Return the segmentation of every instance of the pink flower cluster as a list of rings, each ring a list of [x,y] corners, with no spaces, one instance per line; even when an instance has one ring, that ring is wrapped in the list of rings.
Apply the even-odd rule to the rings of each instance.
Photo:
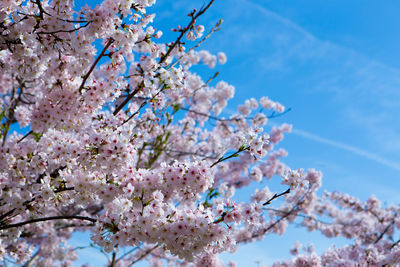
[[[224,266],[217,254],[227,251],[234,252],[240,244],[256,241],[271,233],[283,234],[290,223],[300,223],[309,230],[318,231],[328,237],[341,236],[353,240],[353,244],[342,248],[333,248],[319,255],[312,251],[276,265],[291,266],[335,265],[352,266],[367,263],[373,266],[399,263],[399,248],[395,236],[400,226],[397,206],[383,207],[374,196],[366,202],[338,193],[316,194],[320,187],[322,174],[315,170],[291,169],[280,161],[288,152],[276,146],[292,128],[287,123],[269,128],[268,121],[287,111],[284,106],[265,97],[248,99],[232,114],[225,110],[229,100],[234,97],[234,87],[224,81],[217,81],[217,73],[207,82],[189,68],[201,63],[213,68],[228,61],[223,51],[215,55],[205,50],[185,49],[183,38],[194,40],[203,36],[205,28],[196,21],[213,3],[189,14],[191,20],[186,28],[178,27],[176,40],[166,44],[158,42],[162,34],[151,26],[156,15],[145,12],[156,0],[106,0],[92,9],[87,6],[74,11],[74,1],[0,1],[0,230],[0,259],[28,266],[71,266],[77,258],[77,252],[67,244],[74,232],[89,231],[93,246],[110,253],[109,266],[126,266],[146,258],[154,267],[166,262],[182,266]],[[282,186],[275,188],[263,185],[254,191],[249,202],[236,202],[235,191],[240,188],[278,178]],[[120,248],[132,248],[131,253],[122,254]],[[26,127],[23,135],[15,126]]]

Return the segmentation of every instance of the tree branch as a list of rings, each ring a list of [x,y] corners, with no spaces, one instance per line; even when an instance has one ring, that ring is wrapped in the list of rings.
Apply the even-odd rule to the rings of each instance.
[[[20,139],[16,142],[19,143],[22,141],[31,134],[34,132],[32,130],[30,131]]]
[[[250,120],[254,118],[255,117],[240,117],[227,119],[221,118],[201,112],[184,107],[180,107],[180,109],[192,113],[202,116],[208,117],[210,119],[218,121],[239,121],[243,119],[248,120]],[[283,112],[279,113],[277,113],[273,112],[272,114],[267,116],[268,119],[275,118],[283,115],[291,111],[291,108],[289,108]]]
[[[210,168],[214,167],[216,165],[221,162],[231,158],[236,157],[240,154],[239,153],[244,151],[250,149],[250,146],[243,146],[239,148],[238,151],[235,152],[228,156],[224,157],[222,157],[215,162],[210,166]]]
[[[136,246],[138,247],[135,247],[126,252],[122,255],[116,260],[116,263],[130,254],[136,250],[140,248],[140,246]]]
[[[79,30],[88,26],[91,22],[91,21],[87,22],[86,24],[70,30],[58,30],[50,32],[46,32],[40,31],[42,32],[36,32],[36,34],[47,34],[52,35],[58,33],[71,33]]]
[[[287,189],[287,190],[282,193],[278,194],[276,192],[273,197],[272,197],[267,201],[264,203],[263,202],[263,206],[269,205],[271,202],[273,200],[283,195],[290,193],[290,188]]]
[[[382,239],[385,234],[386,233],[387,233],[391,226],[393,226],[395,224],[395,220],[394,219],[391,223],[386,226],[384,230],[383,230],[375,241],[374,244],[376,244]]]
[[[113,113],[114,116],[116,116],[123,107],[138,93],[142,87],[140,86],[136,88],[133,92],[129,94],[123,102],[117,107]]]
[[[160,59],[159,64],[162,64],[167,58],[176,46],[176,45],[180,43],[180,41],[187,31],[191,29],[196,21],[197,18],[201,15],[211,6],[214,1],[215,0],[211,0],[206,7],[203,8],[198,11],[192,18],[190,22],[187,27],[184,28],[181,32],[181,33],[175,42],[170,46],[169,47],[166,53],[167,54],[162,55]]]
[[[55,216],[40,218],[30,220],[18,223],[0,226],[0,230],[3,230],[12,228],[19,227],[29,224],[46,221],[57,220],[71,219],[84,220],[89,221],[94,223],[98,220],[91,218],[82,216],[70,215],[64,215],[62,216]]]
[[[187,55],[196,48],[200,47],[201,44],[205,41],[215,32],[219,30],[220,30],[220,25],[221,25],[223,21],[221,18],[218,22],[205,37],[194,46],[190,48],[187,52],[179,57],[174,63],[170,65],[167,69],[169,69],[173,67],[180,62],[183,57]]]
[[[110,263],[109,267],[115,267],[116,261],[116,251],[114,250],[112,254],[112,259]]]
[[[37,256],[38,256],[40,252],[40,247],[36,252],[36,253],[31,256],[29,260],[22,265],[22,267],[30,267],[34,261]]]
[[[137,259],[132,262],[128,267],[132,266],[136,263],[140,261],[147,256],[154,250],[158,247],[159,247],[159,244],[155,245],[154,247],[149,249],[144,253]]]
[[[114,41],[111,37],[103,49],[101,53],[97,58],[93,64],[92,65],[88,72],[83,77],[82,83],[81,84],[78,90],[79,90],[79,93],[81,93],[84,86],[87,80],[95,68],[99,61],[104,55],[106,51],[109,47]]]

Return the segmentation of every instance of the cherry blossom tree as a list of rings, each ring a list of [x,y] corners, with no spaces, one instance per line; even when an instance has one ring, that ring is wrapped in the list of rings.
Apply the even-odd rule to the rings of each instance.
[[[190,71],[193,65],[206,64],[211,69],[227,60],[223,51],[215,55],[198,47],[221,27],[222,20],[209,30],[196,22],[212,6],[213,0],[189,13],[187,26],[175,28],[176,39],[168,43],[158,42],[162,34],[151,26],[156,14],[146,14],[146,9],[154,4],[156,0],[105,0],[94,8],[74,8],[74,0],[0,0],[0,93],[1,117],[0,134],[0,257],[2,261],[29,266],[44,266],[71,265],[77,258],[77,251],[68,242],[74,232],[91,232],[88,244],[109,255],[108,266],[131,266],[140,260],[147,260],[154,267],[166,262],[179,266],[224,266],[217,254],[225,251],[234,252],[239,245],[263,239],[268,234],[284,234],[290,223],[297,223],[311,231],[318,231],[328,237],[342,236],[349,239],[349,245],[341,248],[333,247],[320,255],[310,248],[301,253],[299,244],[293,249],[294,259],[273,264],[277,266],[387,266],[400,263],[400,247],[395,237],[400,226],[399,206],[383,206],[374,196],[364,202],[342,193],[316,193],[321,185],[321,173],[315,170],[291,169],[279,160],[288,153],[275,147],[291,129],[290,124],[268,127],[267,121],[288,111],[284,106],[265,97],[245,100],[234,115],[221,115],[228,102],[234,95],[234,86],[218,79],[218,72],[205,79]],[[235,190],[252,184],[260,185],[246,202],[235,202]],[[272,179],[280,179],[284,189],[275,190],[259,182]]]

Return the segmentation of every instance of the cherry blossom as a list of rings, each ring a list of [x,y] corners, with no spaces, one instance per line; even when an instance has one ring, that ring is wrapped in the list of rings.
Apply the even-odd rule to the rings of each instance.
[[[377,266],[399,264],[400,252],[396,235],[400,225],[399,206],[384,206],[375,196],[363,201],[339,192],[320,193],[322,174],[317,170],[292,169],[280,160],[288,153],[278,146],[286,133],[291,131],[291,124],[272,125],[268,122],[290,110],[266,97],[245,99],[234,114],[224,111],[236,88],[218,78],[218,71],[207,81],[191,70],[192,65],[205,64],[211,69],[228,61],[224,52],[216,54],[196,48],[220,28],[221,20],[211,30],[198,23],[199,18],[212,6],[213,0],[198,10],[190,11],[187,27],[175,27],[176,39],[167,43],[160,42],[161,32],[152,25],[157,16],[146,13],[156,0],[106,0],[92,8],[86,6],[75,10],[74,1],[36,1],[0,1],[0,95],[0,141],[0,259],[27,266],[70,266],[78,257],[77,251],[68,242],[75,232],[90,232],[88,244],[110,255],[108,266],[127,266],[146,259],[153,267],[166,263],[179,266],[225,266],[218,255],[224,251],[235,252],[239,245],[263,239],[268,234],[283,234],[291,223],[300,224],[307,229],[329,237],[341,236],[349,239],[349,245],[341,248],[333,247],[319,255],[311,248],[301,252],[299,243],[292,251],[295,258],[273,264],[276,266]],[[258,186],[246,202],[235,201],[238,189],[254,184]],[[276,178],[282,186],[274,188],[267,182]]]

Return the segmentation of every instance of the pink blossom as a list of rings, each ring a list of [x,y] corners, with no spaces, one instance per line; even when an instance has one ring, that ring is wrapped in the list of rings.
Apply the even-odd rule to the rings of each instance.
[[[386,206],[373,196],[364,201],[340,192],[320,193],[322,174],[316,170],[292,169],[281,161],[288,153],[277,145],[292,128],[287,124],[269,126],[268,111],[274,115],[285,112],[285,106],[266,97],[244,99],[235,112],[227,112],[228,101],[234,96],[235,88],[215,75],[208,80],[195,73],[192,66],[204,64],[211,68],[227,62],[223,51],[214,56],[210,51],[185,48],[184,37],[190,40],[201,38],[204,33],[204,26],[190,22],[187,27],[177,27],[178,39],[160,43],[161,32],[152,27],[156,15],[146,13],[156,0],[106,0],[95,7],[86,6],[79,10],[74,10],[74,1],[4,1],[0,3],[2,32],[0,46],[0,103],[2,107],[0,159],[0,259],[22,265],[49,266],[71,266],[77,258],[77,252],[67,244],[73,233],[89,231],[92,244],[111,255],[109,265],[125,266],[139,260],[148,260],[152,266],[160,266],[165,262],[180,266],[223,266],[219,253],[236,251],[239,245],[259,240],[270,234],[284,234],[289,224],[295,224],[329,237],[344,237],[349,239],[349,245],[317,254],[312,248],[301,253],[299,243],[293,250],[293,258],[273,266],[372,266],[395,265],[400,263],[397,235],[400,225],[398,206]],[[248,201],[236,199],[235,191],[246,186],[249,191]],[[133,249],[116,263],[118,249]],[[21,127],[30,127],[26,136],[15,130]],[[202,12],[196,10],[188,15],[193,18]]]

